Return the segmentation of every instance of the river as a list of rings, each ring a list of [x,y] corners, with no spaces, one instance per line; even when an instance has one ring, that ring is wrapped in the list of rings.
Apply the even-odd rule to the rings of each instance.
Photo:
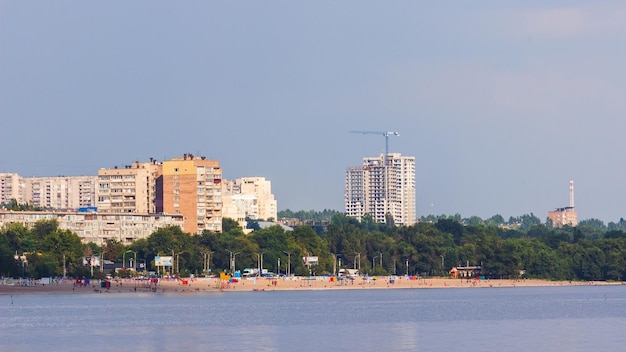
[[[552,287],[411,289],[286,291],[167,294],[156,293],[116,294],[52,294],[0,296],[0,351],[237,351],[574,351],[617,351],[625,349],[626,337],[622,330],[626,323],[626,285],[609,286],[574,286]]]

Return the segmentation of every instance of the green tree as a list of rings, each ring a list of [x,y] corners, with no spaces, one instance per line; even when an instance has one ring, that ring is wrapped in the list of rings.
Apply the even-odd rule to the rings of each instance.
[[[42,252],[46,253],[47,260],[54,260],[55,264],[55,270],[54,274],[59,275],[63,275],[63,264],[66,263],[66,271],[68,268],[68,263],[74,263],[69,267],[71,273],[76,265],[81,262],[81,258],[83,254],[83,245],[79,237],[75,234],[67,230],[57,230],[43,237],[40,247]],[[49,265],[46,260],[45,265]]]
[[[36,242],[40,241],[48,235],[58,230],[59,223],[55,218],[51,220],[40,220],[36,222],[31,231],[33,235]]]
[[[236,221],[232,219],[226,217],[222,219],[222,232],[231,232],[235,231],[243,233],[242,229]]]
[[[603,221],[593,218],[589,218],[591,219],[581,220],[578,224],[579,227],[586,226],[590,227],[590,228],[598,230],[606,230],[607,228]]]

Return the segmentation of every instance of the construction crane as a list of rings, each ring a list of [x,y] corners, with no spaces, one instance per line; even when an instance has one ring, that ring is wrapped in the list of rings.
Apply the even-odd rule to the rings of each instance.
[[[387,157],[389,153],[389,136],[399,136],[399,132],[383,131],[365,131],[354,130],[349,132],[351,133],[364,134],[368,134],[381,135],[385,137],[385,165],[387,162]]]

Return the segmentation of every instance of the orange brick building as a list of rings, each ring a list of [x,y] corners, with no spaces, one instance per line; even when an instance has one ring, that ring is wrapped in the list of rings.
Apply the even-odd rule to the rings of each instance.
[[[206,230],[221,232],[222,226],[222,197],[221,193],[222,171],[217,160],[208,160],[204,157],[185,153],[182,158],[173,158],[162,163],[162,173],[157,179],[157,192],[158,196],[156,205],[157,211],[172,214],[182,214],[184,218],[184,224],[185,232],[192,234],[199,234]]]
[[[551,222],[553,227],[574,226],[578,226],[578,218],[577,213],[573,207],[566,207],[562,208],[558,208],[553,211],[548,212],[548,217]]]

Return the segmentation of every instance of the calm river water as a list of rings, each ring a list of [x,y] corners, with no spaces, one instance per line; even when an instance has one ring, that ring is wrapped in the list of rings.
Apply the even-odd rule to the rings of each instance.
[[[0,295],[0,351],[331,351],[620,351],[626,349],[626,286],[569,286],[564,287],[453,289],[400,289],[378,290],[235,292],[207,294],[171,295],[155,293],[126,294]]]

